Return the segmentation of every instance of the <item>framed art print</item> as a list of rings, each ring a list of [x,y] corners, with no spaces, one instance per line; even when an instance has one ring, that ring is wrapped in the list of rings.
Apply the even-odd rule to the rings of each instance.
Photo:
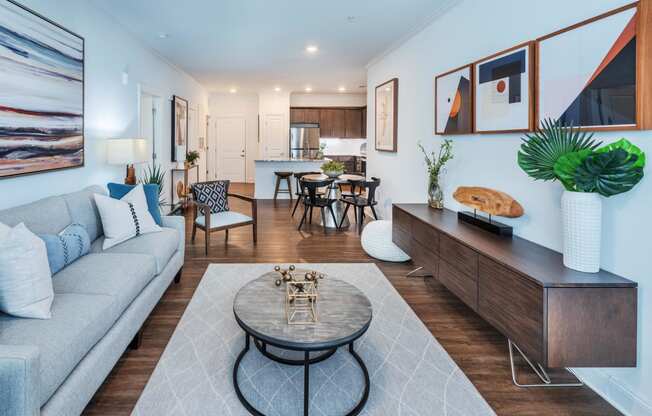
[[[397,152],[397,146],[398,98],[398,78],[395,78],[376,87],[375,92],[375,148],[380,151]]]
[[[532,84],[533,80],[532,61],[532,43],[528,42],[491,56],[475,63],[473,68],[474,74],[474,103],[475,113],[474,128],[476,133],[519,132],[531,130],[533,122],[533,103]]]
[[[50,20],[10,0],[0,0],[0,178],[84,166],[84,39]]]
[[[559,119],[563,125],[571,125],[588,129],[624,129],[637,127],[637,47],[636,30],[638,14],[636,3],[599,16],[541,38],[537,40],[538,76],[538,95],[537,118],[538,122],[546,118]]]
[[[473,132],[472,83],[472,66],[468,65],[439,75],[435,79],[435,134],[443,135],[456,134],[469,134]]]
[[[188,148],[188,135],[189,131],[188,118],[188,101],[175,95],[172,100],[172,140],[171,162],[181,162],[185,161]]]

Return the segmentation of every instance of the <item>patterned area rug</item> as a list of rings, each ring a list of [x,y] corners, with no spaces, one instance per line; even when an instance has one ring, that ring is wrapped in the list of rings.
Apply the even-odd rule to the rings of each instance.
[[[494,415],[493,411],[466,377],[376,266],[372,264],[300,264],[301,268],[313,269],[355,285],[367,295],[373,305],[373,320],[369,330],[356,344],[356,349],[365,362],[371,377],[370,399],[360,415],[387,416],[469,416]],[[234,319],[232,307],[235,294],[246,283],[273,269],[271,264],[214,264],[208,268],[137,404],[133,414],[138,416],[163,415],[217,415],[244,416],[249,414],[238,400],[232,382],[232,371],[235,360],[244,345],[245,336]],[[264,357],[256,348],[252,348],[243,359],[239,375],[241,388],[247,399],[268,416],[291,416],[303,414],[303,368],[279,364]],[[356,404],[362,395],[364,382],[362,372],[344,347],[329,359],[310,367],[310,414],[316,416],[344,415]]]

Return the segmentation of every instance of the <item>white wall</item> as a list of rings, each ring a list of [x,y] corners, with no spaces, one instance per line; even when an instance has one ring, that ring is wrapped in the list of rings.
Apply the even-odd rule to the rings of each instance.
[[[254,182],[255,174],[255,170],[254,161],[259,157],[258,136],[258,125],[259,99],[257,94],[226,94],[214,93],[209,96],[209,109],[211,116],[211,121],[213,125],[221,117],[244,117],[246,125],[246,178],[247,182]],[[218,160],[218,176],[220,172]],[[215,133],[212,131],[213,138]]]
[[[139,100],[138,84],[142,83],[165,98],[163,117],[163,137],[170,138],[170,99],[173,94],[186,98],[205,115],[207,104],[207,95],[204,89],[191,77],[170,65],[141,45],[109,17],[84,0],[70,0],[54,2],[50,0],[25,0],[21,3],[85,38],[85,166],[81,168],[0,180],[0,208],[10,207],[52,195],[74,191],[91,184],[105,184],[110,181],[122,181],[124,177],[124,167],[107,165],[105,155],[105,138],[138,136],[140,129],[138,104]],[[169,168],[170,149],[169,138],[159,149],[159,160],[166,163],[165,168]],[[122,84],[122,71],[129,72],[129,81],[127,85]],[[166,193],[170,188],[167,182],[165,187]]]
[[[399,77],[398,154],[376,152],[372,142],[368,146],[368,174],[382,178],[381,195],[385,216],[389,216],[392,202],[426,202],[426,172],[422,156],[416,148],[420,139],[427,148],[439,147],[440,137],[434,135],[434,109],[433,82],[436,75],[520,43],[626,4],[631,0],[599,0],[578,2],[563,0],[536,1],[502,0],[498,8],[494,2],[465,0],[397,49],[370,65],[368,71],[368,91],[374,91],[375,86],[394,77]],[[637,415],[652,415],[652,281],[649,274],[652,267],[649,238],[652,233],[652,180],[646,178],[632,192],[604,200],[604,219],[602,267],[639,283],[638,352],[638,367],[631,369],[587,369],[580,372],[583,379],[626,414]],[[526,216],[510,221],[519,235],[556,250],[561,250],[560,184],[532,181],[515,163],[520,141],[519,134],[494,135],[468,135],[454,138],[455,159],[451,162],[444,177],[446,205],[455,211],[461,207],[452,199],[452,193],[459,185],[476,185],[497,188],[510,194],[525,206]],[[650,131],[601,133],[596,136],[607,143],[625,136],[652,156],[652,144]],[[368,136],[374,138],[374,101],[371,93],[368,98]]]
[[[290,99],[290,105],[293,107],[362,107],[367,105],[367,99],[366,94],[343,93],[331,94],[320,94],[292,93]]]

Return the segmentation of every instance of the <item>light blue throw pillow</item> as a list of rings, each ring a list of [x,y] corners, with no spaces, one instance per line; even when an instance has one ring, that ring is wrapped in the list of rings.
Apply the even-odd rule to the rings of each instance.
[[[38,235],[45,242],[51,273],[55,274],[76,260],[89,252],[91,243],[89,235],[85,227],[80,224],[71,224],[57,235]]]

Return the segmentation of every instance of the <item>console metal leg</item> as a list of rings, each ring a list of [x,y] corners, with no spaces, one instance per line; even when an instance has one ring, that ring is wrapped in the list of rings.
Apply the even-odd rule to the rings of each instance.
[[[425,278],[429,277],[433,277],[433,274],[431,273],[415,274],[418,272],[424,269],[424,267],[420,266],[422,267],[418,267],[407,274],[406,277],[421,277]]]
[[[581,387],[585,385],[581,381],[577,383],[553,383],[544,368],[538,363],[533,363],[522,351],[515,343],[508,339],[509,355],[512,380],[515,385],[522,388],[543,387]],[[522,384],[518,382],[516,375],[513,350],[515,348],[535,373],[542,381],[544,383],[530,384]],[[577,378],[576,374],[570,369],[566,369],[572,374]]]

